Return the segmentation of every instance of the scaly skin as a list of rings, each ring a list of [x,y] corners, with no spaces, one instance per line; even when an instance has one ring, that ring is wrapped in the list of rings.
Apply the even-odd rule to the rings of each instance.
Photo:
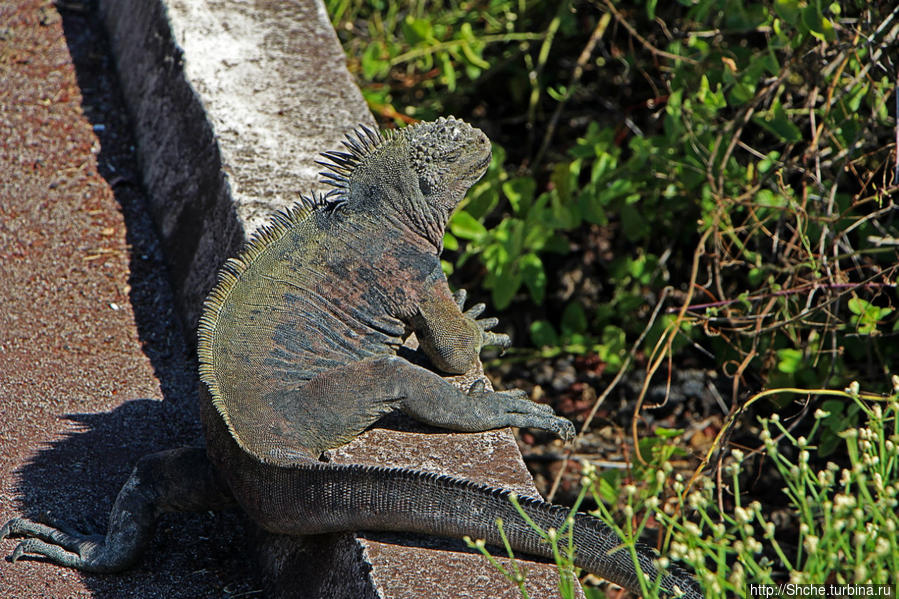
[[[0,529],[0,536],[27,536],[12,555],[39,554],[63,565],[99,572],[119,571],[135,562],[152,533],[152,523],[160,511],[213,509],[238,504],[262,527],[275,533],[301,535],[354,530],[393,530],[501,541],[494,522],[501,517],[513,549],[550,558],[550,549],[518,514],[503,490],[412,470],[331,465],[318,461],[323,451],[346,443],[389,411],[400,410],[422,422],[467,433],[508,426],[540,428],[570,441],[575,427],[548,407],[528,401],[521,390],[490,392],[477,385],[464,394],[433,371],[396,356],[405,336],[414,331],[435,370],[462,374],[474,366],[484,345],[510,346],[509,337],[490,332],[497,319],[479,319],[483,304],[463,312],[465,294],[451,294],[439,260],[446,223],[469,187],[483,175],[490,160],[490,142],[482,132],[453,118],[412,126],[384,137],[363,128],[345,142],[348,153],[325,152],[325,180],[336,188],[325,197],[308,199],[287,213],[280,214],[234,259],[228,261],[207,301],[200,323],[198,351],[202,381],[201,408],[207,439],[206,453],[189,449],[153,454],[140,462],[116,502],[106,537],[85,537],[16,518]],[[590,515],[575,516],[576,565],[639,593],[638,572],[615,532]],[[694,581],[677,568],[660,574],[649,548],[639,548],[640,567],[651,581],[661,576],[661,588],[693,598],[702,597]],[[537,499],[521,498],[522,507],[541,528],[562,528],[568,511]]]

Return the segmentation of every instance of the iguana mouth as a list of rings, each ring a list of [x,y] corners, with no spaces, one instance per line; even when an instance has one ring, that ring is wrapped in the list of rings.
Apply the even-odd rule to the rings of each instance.
[[[488,169],[492,159],[492,151],[481,161],[476,165],[476,169],[482,173],[484,173]]]

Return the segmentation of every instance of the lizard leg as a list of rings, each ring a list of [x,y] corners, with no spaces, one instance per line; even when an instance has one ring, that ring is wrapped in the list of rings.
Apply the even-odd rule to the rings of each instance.
[[[499,322],[496,318],[479,318],[485,308],[483,304],[478,304],[462,312],[468,294],[463,290],[452,293],[438,263],[427,279],[414,313],[407,322],[418,338],[421,349],[439,370],[449,373],[463,374],[477,363],[479,353],[484,346],[491,345],[506,349],[512,344],[508,335],[489,331]]]
[[[467,395],[458,391],[446,401],[434,401],[429,397],[421,395],[411,395],[403,401],[402,410],[414,418],[423,422],[448,429],[466,432],[476,432],[511,426],[544,430],[555,434],[567,442],[575,437],[575,429],[570,421],[556,415],[549,406],[535,403],[527,398],[527,394],[521,390],[514,390],[494,392],[483,390],[483,384],[475,383]]]
[[[42,556],[57,564],[86,571],[102,573],[120,571],[135,563],[152,537],[156,517],[166,511],[200,511],[229,507],[235,503],[229,492],[217,479],[213,467],[202,448],[181,448],[148,455],[141,459],[118,495],[110,515],[107,535],[83,535],[23,518],[13,518],[0,529],[0,539],[11,537],[27,537],[15,549],[11,557],[13,562],[25,555]]]
[[[397,409],[424,423],[456,431],[477,432],[510,426],[535,428],[551,432],[567,440],[574,436],[574,427],[569,421],[554,414],[549,407],[529,401],[522,391],[485,392],[482,387],[474,386],[467,395],[432,371],[393,355],[365,359],[322,372],[300,387],[286,392],[276,392],[266,399],[284,426],[277,429],[281,434],[268,436],[265,444],[253,443],[259,436],[245,433],[254,430],[255,423],[232,420],[237,438],[252,447],[251,452],[276,460],[288,450],[298,455],[317,455],[326,449],[337,447],[348,442],[384,414]]]

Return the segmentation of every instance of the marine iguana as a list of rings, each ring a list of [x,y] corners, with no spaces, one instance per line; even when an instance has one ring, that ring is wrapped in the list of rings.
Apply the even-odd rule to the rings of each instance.
[[[324,152],[324,181],[334,187],[328,194],[309,197],[274,219],[250,240],[240,255],[227,261],[205,303],[197,332],[202,414],[207,448],[179,448],[141,458],[115,501],[106,535],[86,536],[16,517],[0,528],[0,537],[25,536],[11,556],[39,555],[61,565],[93,572],[117,572],[135,563],[149,541],[157,515],[166,511],[202,511],[239,506],[262,528],[279,534],[302,535],[361,530],[414,532],[454,537],[470,536],[501,544],[495,520],[502,517],[509,542],[518,551],[551,558],[551,550],[518,514],[507,491],[443,475],[398,468],[330,464],[319,460],[325,451],[346,443],[388,412],[399,410],[422,422],[452,430],[473,432],[509,426],[543,429],[570,441],[575,427],[548,407],[529,401],[522,390],[493,392],[476,383],[465,394],[435,372],[397,355],[405,337],[414,332],[433,367],[446,373],[464,373],[475,364],[484,345],[510,346],[509,336],[491,332],[498,319],[478,319],[485,307],[480,303],[464,311],[465,292],[451,293],[439,261],[446,223],[470,186],[484,174],[491,157],[490,141],[480,130],[452,117],[381,134],[363,127],[346,137],[346,152]],[[595,518],[579,512],[574,518],[575,565],[639,593],[640,588],[633,560],[614,531]],[[679,569],[658,570],[649,547],[638,547],[638,562],[650,582],[660,577],[662,590],[692,598],[703,597],[694,580]],[[570,511],[535,498],[521,497],[520,506],[542,528],[562,529]]]

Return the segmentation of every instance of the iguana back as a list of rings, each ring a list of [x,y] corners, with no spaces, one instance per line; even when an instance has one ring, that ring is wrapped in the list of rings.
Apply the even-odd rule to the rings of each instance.
[[[100,543],[21,519],[7,523],[0,536],[17,534],[35,537],[22,542],[12,556],[35,552],[65,565],[96,571],[119,570],[136,560],[149,537],[155,513],[168,509],[208,509],[236,502],[261,526],[275,533],[302,535],[355,530],[390,530],[486,539],[491,544],[501,544],[495,521],[502,517],[511,546],[520,551],[551,558],[551,550],[513,507],[507,491],[449,477],[406,469],[335,465],[319,461],[323,450],[344,444],[388,411],[400,410],[425,423],[460,431],[480,431],[507,426],[540,428],[570,440],[574,427],[547,407],[528,401],[522,391],[487,392],[481,385],[462,393],[435,372],[462,373],[474,366],[483,345],[509,346],[509,337],[490,332],[497,319],[479,319],[483,304],[462,312],[465,294],[451,294],[439,260],[446,223],[470,186],[483,175],[490,160],[490,143],[482,132],[454,118],[416,125],[382,136],[363,128],[347,138],[347,152],[325,153],[326,180],[336,188],[328,196],[310,199],[276,218],[251,241],[239,257],[228,261],[206,303],[199,330],[201,409],[207,436],[206,455],[190,450],[174,450],[142,459],[117,501],[105,541]],[[574,519],[575,564],[639,593],[640,586],[633,560],[615,533],[594,517],[578,513]],[[688,597],[702,597],[692,578],[675,568],[660,574],[650,549],[640,546],[638,556],[643,573],[669,591],[680,589]],[[534,498],[520,498],[523,509],[540,528],[563,528],[569,511]],[[406,335],[414,331],[433,369],[420,366],[396,355]]]

